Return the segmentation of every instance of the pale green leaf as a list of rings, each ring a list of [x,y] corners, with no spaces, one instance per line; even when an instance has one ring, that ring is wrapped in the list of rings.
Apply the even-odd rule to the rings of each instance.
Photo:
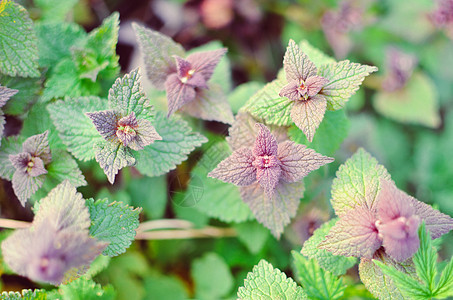
[[[325,270],[330,272],[334,275],[342,275],[346,273],[346,271],[357,263],[357,258],[353,257],[347,257],[334,255],[330,252],[324,249],[318,249],[318,245],[324,240],[330,229],[334,226],[338,219],[339,218],[335,218],[324,224],[320,227],[314,231],[313,235],[304,243],[301,253],[311,259],[315,259],[319,265],[321,267]]]
[[[105,18],[100,26],[89,33],[86,42],[83,46],[93,49],[96,53],[99,59],[109,59],[113,57],[117,60],[116,51],[116,46],[118,41],[119,21],[119,12],[113,12],[109,17]]]
[[[439,112],[438,95],[433,82],[423,73],[419,72],[415,72],[407,83],[402,89],[392,92],[381,91],[375,94],[373,100],[373,105],[376,110],[383,115],[397,121],[404,123],[418,124],[434,128],[439,126],[441,121]]]
[[[76,187],[88,185],[83,175],[76,162],[72,157],[72,156],[65,151],[61,150],[57,150],[52,152],[52,157],[53,159],[50,164],[47,165],[46,168],[48,172],[46,180],[54,180],[59,183],[67,179],[72,185]]]
[[[103,287],[99,284],[90,279],[84,278],[86,277],[82,277],[66,285],[60,285],[59,290],[60,296],[62,300],[114,300],[116,297],[116,293],[112,286],[108,285]]]
[[[286,80],[276,79],[266,85],[249,99],[243,108],[245,111],[250,113],[254,117],[265,120],[269,124],[284,126],[288,126],[292,124],[290,113],[293,106],[294,102],[285,97],[278,96],[280,91],[286,83]]]
[[[390,175],[384,167],[378,164],[378,161],[361,147],[357,152],[342,165],[337,172],[332,184],[332,194],[331,203],[337,215],[340,216],[360,205],[364,205],[370,209],[374,208],[377,194],[380,188],[380,179],[390,179]]]
[[[91,120],[84,114],[87,112],[93,112],[107,109],[107,101],[96,97],[81,97],[73,99],[68,98],[66,101],[59,101],[48,105],[48,110],[50,113],[51,118],[59,133],[60,138],[67,147],[68,151],[72,153],[78,160],[86,161],[95,158],[94,145],[104,140],[94,126]]]
[[[175,42],[169,37],[158,32],[144,27],[133,22],[132,26],[135,32],[139,47],[144,57],[144,60],[147,76],[155,87],[161,90],[165,89],[164,84],[168,74],[176,71],[175,61],[172,55],[177,55],[181,57],[185,57],[185,52],[181,45]]]
[[[37,63],[38,57],[37,39],[34,30],[32,21],[29,16],[28,12],[20,5],[10,0],[3,0],[1,4],[3,6],[0,12],[0,72],[10,76],[31,77],[36,77],[40,76]]]
[[[207,253],[200,258],[193,261],[191,270],[191,274],[195,284],[195,297],[198,299],[222,299],[229,294],[233,286],[233,277],[229,268],[224,259],[217,254],[210,252],[212,253]]]
[[[383,250],[379,250],[374,254],[373,260],[362,258],[359,267],[359,273],[361,281],[362,281],[367,289],[376,297],[383,300],[405,299],[403,296],[402,291],[395,283],[393,279],[387,275],[383,274],[382,270],[374,263],[378,260],[389,266],[396,268],[396,269],[412,276],[415,275],[415,269],[412,261],[411,260],[401,263],[399,263],[390,258]]]
[[[319,75],[329,80],[329,83],[326,84],[321,91],[321,94],[325,95],[327,102],[327,108],[330,110],[337,110],[343,107],[349,99],[359,88],[366,76],[378,70],[377,67],[358,64],[359,63],[351,63],[348,59],[340,62],[323,65],[318,69],[318,75]]]
[[[11,181],[14,173],[16,169],[14,167],[9,159],[9,155],[14,155],[22,152],[22,144],[25,140],[25,138],[21,136],[12,136],[7,138],[3,138],[1,143],[0,150],[0,177],[6,180]]]
[[[416,272],[418,276],[422,281],[426,287],[430,291],[434,291],[436,285],[437,265],[437,259],[438,257],[437,252],[433,244],[429,231],[426,231],[424,222],[420,227],[419,230],[420,246],[418,250],[414,255],[412,259],[416,268]]]
[[[63,1],[59,0],[34,0],[34,4],[41,9],[41,13],[40,20],[59,20],[63,21],[68,13],[70,12],[73,7],[79,0],[67,0]],[[63,35],[61,38],[65,38]]]
[[[197,133],[193,132],[186,122],[175,116],[167,119],[161,111],[156,116],[153,124],[156,130],[162,138],[147,146],[142,150],[135,153],[137,158],[137,169],[143,174],[149,176],[159,176],[173,169],[187,158],[188,154],[203,143],[207,141],[205,137]]]
[[[189,299],[187,288],[182,281],[175,276],[164,276],[160,275],[156,275],[146,276],[144,279],[145,299],[158,299],[185,300]]]
[[[127,147],[126,147],[121,143],[117,143],[109,141],[103,140],[94,145],[95,151],[95,158],[106,175],[110,183],[113,184],[115,179],[116,174],[123,168],[129,166],[133,166],[136,162],[135,158],[131,150]]]
[[[333,156],[342,144],[343,140],[347,137],[350,126],[350,122],[346,115],[345,110],[339,110],[335,111],[326,111],[323,121],[321,122],[311,143],[307,139],[305,135],[297,126],[293,125],[289,128],[288,133],[290,139],[299,144],[304,144],[318,152],[328,156]]]
[[[453,295],[453,259],[451,259],[448,263],[444,268],[441,273],[439,281],[435,292],[436,298],[442,299],[443,298],[452,297]]]
[[[269,231],[264,227],[260,224],[255,221],[248,221],[250,222],[245,222],[237,224],[233,226],[236,230],[238,235],[238,240],[242,242],[252,254],[258,254],[261,250],[266,242],[269,236]]]
[[[299,44],[301,51],[305,53],[309,58],[318,68],[322,65],[333,63],[335,63],[335,59],[327,55],[317,48],[313,46],[306,40],[302,40]]]
[[[0,295],[0,299],[5,300],[46,300],[47,298],[46,291],[44,290],[33,290],[35,291],[23,289],[21,292],[2,292]]]
[[[141,208],[133,208],[120,202],[115,202],[109,203],[107,199],[94,201],[93,199],[89,199],[86,201],[90,214],[91,222],[90,231],[90,235],[102,241],[110,242],[109,244],[102,254],[112,257],[124,253],[134,240],[139,223],[139,215]]]
[[[89,279],[91,279],[97,275],[108,267],[111,259],[109,256],[99,255],[93,261],[90,266],[88,270],[83,276]]]
[[[255,81],[249,81],[251,82],[244,83],[236,87],[228,96],[228,102],[230,103],[233,113],[237,113],[244,105],[248,100],[250,98],[257,92],[264,87],[263,83]]]
[[[315,259],[308,259],[296,251],[291,251],[294,261],[294,265],[297,277],[309,299],[323,299],[328,300],[341,298],[346,287],[343,283],[343,280],[337,277],[331,273],[321,268]]]
[[[7,115],[19,115],[24,114],[37,99],[37,95],[41,87],[41,80],[38,78],[26,78],[12,77],[0,74],[0,83],[5,86],[11,89],[15,89],[20,91],[11,98],[2,109]]]
[[[278,269],[274,269],[272,265],[264,260],[261,260],[258,265],[254,266],[253,271],[248,273],[244,282],[244,286],[239,288],[237,295],[239,299],[265,300],[282,299],[307,299],[306,295],[302,288],[295,283],[291,278],[287,278],[285,274]]]
[[[199,197],[195,196],[199,189],[198,185],[189,183],[187,193],[193,197],[197,204],[195,208],[207,215],[218,219],[225,222],[241,222],[255,218],[250,209],[243,201],[240,195],[238,187],[206,176],[207,174],[215,168],[219,162],[226,158],[231,153],[231,149],[226,142],[218,142],[207,145],[207,149],[204,153],[201,159],[193,170],[191,174],[193,181],[197,180],[200,184],[202,189]]]
[[[167,188],[167,179],[165,175],[157,177],[151,177],[133,178],[127,186],[127,194],[131,196],[132,201],[131,204],[142,207],[144,214],[153,219],[163,218],[165,213],[167,202],[168,193]]]

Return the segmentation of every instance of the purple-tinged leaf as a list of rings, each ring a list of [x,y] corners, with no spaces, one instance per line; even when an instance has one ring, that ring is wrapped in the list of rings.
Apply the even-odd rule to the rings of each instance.
[[[325,85],[329,82],[329,80],[320,76],[309,76],[305,82],[306,92],[308,96],[312,97],[319,93],[324,86]]]
[[[377,195],[380,189],[380,179],[390,179],[390,175],[384,167],[378,164],[378,161],[363,149],[361,147],[357,152],[342,165],[337,172],[332,184],[332,195],[331,202],[336,214],[340,217],[357,207],[362,206],[366,207],[370,210],[375,210],[377,202]]]
[[[225,48],[224,48],[214,50],[198,52],[191,54],[187,57],[187,61],[191,64],[196,73],[200,73],[207,82],[211,77],[214,72],[215,67],[216,67],[220,60],[225,54],[228,50]]]
[[[24,152],[29,152],[32,156],[41,158],[44,164],[48,164],[52,159],[49,146],[48,139],[48,135],[49,131],[47,129],[44,133],[32,136],[26,139],[22,146]]]
[[[86,230],[90,227],[91,223],[89,211],[81,194],[76,189],[67,179],[60,184],[49,192],[47,196],[40,200],[39,209],[34,219],[33,224],[35,227],[42,223],[51,222],[53,226],[57,231],[64,230],[68,230],[76,232]]]
[[[137,134],[135,130],[138,126],[138,123],[134,113],[132,112],[131,114],[122,118],[118,120],[117,125],[116,135],[120,141],[121,142],[122,142],[124,146],[128,146],[131,141],[134,140]]]
[[[377,249],[381,247],[382,242],[378,236],[378,231],[375,225],[376,219],[375,215],[365,207],[357,207],[340,218],[330,230],[325,240],[321,242],[318,246],[321,249],[325,249],[331,252],[335,255],[362,257],[371,258]]]
[[[372,261],[374,260],[378,260],[389,266],[393,266],[398,270],[414,277],[416,274],[414,265],[411,259],[401,263],[397,262],[387,255],[381,247],[373,256],[373,260],[364,258],[362,258],[359,267],[359,273],[361,281],[363,282],[365,286],[373,295],[379,299],[388,300],[395,300],[393,299],[401,300],[405,299],[401,293],[400,289],[396,286],[394,281],[388,276],[382,273],[381,269]]]
[[[141,82],[140,68],[136,68],[129,73],[120,78],[117,78],[115,82],[109,91],[108,99],[109,107],[119,113],[120,117],[129,116],[133,111],[138,119],[146,119],[153,122],[154,113],[154,109],[145,95],[142,89]]]
[[[415,214],[415,209],[412,204],[411,197],[402,191],[398,189],[394,183],[390,180],[385,179],[381,179],[380,184],[381,188],[378,194],[376,199],[377,203],[376,207],[377,209],[377,215],[380,221],[384,223],[392,221],[400,217],[404,217],[409,218]]]
[[[227,124],[232,124],[234,121],[234,117],[230,106],[225,95],[222,90],[220,86],[216,84],[210,84],[208,89],[198,90],[196,94],[196,98],[192,101],[190,105],[186,105],[181,107],[181,111],[197,118],[210,121],[212,120],[221,122]]]
[[[207,81],[200,72],[199,72],[192,66],[190,62],[178,56],[174,56],[176,63],[177,70],[177,74],[179,79],[182,84],[186,84],[191,86],[206,89],[207,87]]]
[[[2,143],[0,147],[0,177],[6,180],[11,181],[14,173],[16,169],[12,164],[9,158],[10,155],[15,155],[22,152],[22,144],[25,139],[21,136],[10,136],[10,137],[2,139]]]
[[[14,192],[21,203],[24,207],[27,200],[43,185],[45,178],[45,174],[35,177],[31,177],[28,173],[17,170],[13,173],[12,181],[12,185]]]
[[[293,80],[283,87],[279,93],[279,96],[288,98],[289,99],[293,101],[298,101],[300,100],[302,96],[299,90],[300,85],[300,81],[298,80]]]
[[[330,110],[337,110],[343,107],[349,99],[359,88],[366,76],[378,70],[375,66],[362,65],[357,63],[352,63],[348,60],[337,62],[321,66],[317,74],[325,78],[329,81],[322,89],[321,92],[327,99],[327,108]]]
[[[390,92],[398,90],[405,86],[408,80],[411,76],[415,67],[416,67],[418,61],[416,56],[412,54],[408,54],[398,49],[393,47],[389,47],[386,52],[387,73],[382,83],[382,87],[384,91]]]
[[[334,159],[320,154],[311,149],[308,148],[304,145],[297,144],[291,141],[286,141],[278,145],[278,157],[280,161],[280,166],[282,170],[282,179],[288,182],[295,182],[300,180],[311,172],[326,164],[334,161]]]
[[[285,53],[283,63],[287,81],[290,82],[294,80],[306,80],[308,77],[316,75],[317,71],[316,66],[311,62],[306,54],[302,52],[297,44],[292,40],[290,40]]]
[[[259,223],[270,229],[273,235],[277,238],[282,234],[285,226],[290,223],[291,218],[295,217],[300,200],[303,196],[304,188],[303,182],[295,182],[297,183],[285,184],[279,183],[275,189],[272,198],[269,197],[258,183],[240,188],[241,197],[251,209]]]
[[[160,136],[152,125],[151,122],[145,119],[141,119],[137,120],[133,111],[130,115],[122,118],[118,122],[116,131],[116,135],[121,143],[125,146],[137,151],[142,150],[146,146],[151,144],[156,140],[162,140],[162,137]]]
[[[269,197],[271,198],[277,185],[280,180],[280,177],[282,172],[280,167],[278,164],[278,160],[275,156],[271,156],[274,160],[270,159],[264,159],[264,160],[260,157],[256,157],[254,163],[258,160],[261,163],[262,167],[256,167],[256,180],[264,190]],[[256,164],[253,165],[256,166]]]
[[[168,112],[167,116],[170,116],[176,111],[189,102],[193,101],[196,96],[196,92],[193,86],[185,84],[184,85],[176,74],[171,74],[167,79],[165,83],[168,105]]]
[[[147,75],[151,82],[158,90],[165,90],[165,83],[167,76],[176,71],[176,67],[173,55],[177,55],[184,58],[184,50],[180,44],[176,43],[170,38],[156,31],[144,27],[133,22],[132,26],[135,32],[138,41],[139,47],[144,57],[145,66]]]
[[[254,156],[262,156],[266,155],[269,156],[273,156],[277,155],[278,146],[276,138],[272,135],[269,129],[264,124],[256,123],[255,127],[259,128],[258,132],[253,149]]]
[[[245,147],[237,150],[233,152],[231,156],[228,157],[224,160],[212,171],[208,175],[208,177],[216,178],[225,182],[232,183],[236,185],[243,186],[249,185],[256,182],[256,168],[254,168],[252,164],[254,160],[254,157],[251,150]]]
[[[14,89],[10,89],[6,87],[0,85],[0,108],[4,106],[9,99],[17,93],[19,92],[18,90]]]
[[[115,111],[111,110],[103,110],[105,111],[88,112],[84,114],[89,117],[92,121],[96,129],[101,135],[105,140],[112,142],[116,140],[116,136],[117,124],[119,116]]]
[[[229,130],[229,135],[226,139],[228,143],[233,150],[236,150],[243,147],[253,148],[259,129],[256,125],[257,122],[261,122],[260,120],[256,119],[248,113],[241,111],[236,115],[236,119],[233,123]],[[275,126],[269,125],[272,134],[276,139],[279,143],[284,141],[288,139],[287,132],[287,128],[279,126]]]
[[[190,62],[176,55],[172,56],[174,57],[176,64],[176,72],[178,76],[180,79],[185,77],[187,76],[189,72],[193,72],[194,71]]]
[[[114,143],[106,141],[102,141],[94,146],[95,148],[95,158],[96,160],[104,171],[110,183],[113,184],[115,177],[119,170],[125,167],[134,165],[136,161],[134,157],[128,148],[124,146],[120,143]]]
[[[12,164],[16,168],[16,172],[21,172],[28,176],[32,177],[36,177],[47,173],[47,170],[45,169],[43,161],[38,157],[31,156],[31,153],[23,152],[16,155],[10,155],[10,160]]]
[[[307,100],[297,101],[294,105],[291,110],[291,119],[293,120],[297,127],[301,129],[307,137],[308,141],[312,141],[316,130],[324,117],[325,112],[326,110],[327,102],[325,97],[321,95],[318,95],[311,97]]]

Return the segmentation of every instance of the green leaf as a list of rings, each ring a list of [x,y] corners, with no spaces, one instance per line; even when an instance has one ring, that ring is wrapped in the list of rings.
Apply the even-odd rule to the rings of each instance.
[[[216,167],[218,163],[231,154],[231,149],[225,141],[208,144],[203,156],[196,166],[192,171],[191,175],[193,179],[197,179],[202,185],[202,193],[200,197],[194,198],[197,202],[196,209],[211,217],[216,218],[225,222],[241,222],[253,219],[253,214],[250,209],[243,201],[240,195],[239,190],[236,186],[208,177],[207,174]],[[190,195],[195,195],[197,186],[189,183],[187,191]]]
[[[346,115],[346,110],[338,110],[336,111],[326,111],[323,121],[321,122],[311,143],[307,139],[305,135],[297,126],[293,125],[289,128],[288,133],[290,139],[297,143],[306,145],[311,148],[324,155],[333,156],[339,148],[344,140],[348,135],[350,124],[350,122]]]
[[[34,4],[41,9],[41,15],[40,20],[50,20],[54,21],[59,20],[63,21],[66,17],[66,16],[71,10],[78,1],[79,0],[68,0],[64,1],[56,0],[34,0]],[[65,36],[61,36],[62,39],[66,38]]]
[[[90,279],[84,278],[86,277],[82,277],[66,285],[60,285],[59,291],[61,295],[63,300],[93,300],[97,299],[108,300],[114,300],[116,296],[116,293],[112,287],[113,286],[108,285],[104,287]]]
[[[319,265],[321,267],[325,270],[331,272],[332,274],[337,276],[345,274],[347,270],[353,266],[357,263],[357,258],[353,257],[347,257],[334,255],[330,252],[324,249],[318,249],[318,245],[324,240],[329,231],[335,224],[338,220],[338,218],[335,218],[325,223],[322,226],[315,230],[312,236],[304,243],[301,253],[311,259],[315,259]]]
[[[37,95],[41,87],[41,80],[38,78],[26,78],[12,77],[0,74],[0,81],[2,85],[6,86],[11,89],[15,89],[20,91],[11,98],[2,109],[7,115],[15,115],[13,116],[24,114],[37,99]]]
[[[233,286],[233,277],[229,268],[224,259],[217,254],[210,252],[212,253],[207,253],[200,258],[193,261],[191,272],[192,277],[195,283],[195,297],[198,299],[221,299],[228,295]]]
[[[110,183],[113,184],[117,173],[121,169],[128,166],[133,166],[136,162],[135,158],[130,148],[126,147],[121,143],[117,143],[109,141],[103,140],[95,144],[95,158],[106,175]]]
[[[341,279],[329,272],[321,268],[315,259],[308,259],[296,251],[291,251],[292,254],[297,277],[309,299],[337,299],[341,298],[346,287]]]
[[[263,83],[255,81],[249,81],[251,82],[244,83],[236,87],[228,96],[228,101],[234,114],[238,113],[240,109],[248,100],[250,98],[257,92],[264,87]]]
[[[382,273],[391,278],[402,293],[408,299],[421,299],[419,300],[427,299],[431,299],[432,295],[429,291],[426,286],[422,285],[419,281],[408,275],[395,269],[394,267],[387,265],[377,260],[372,260],[382,271]]]
[[[106,58],[116,56],[116,47],[118,40],[119,22],[119,13],[114,11],[109,17],[105,18],[100,26],[89,33],[88,38],[86,42],[85,47],[92,48],[98,54],[99,58]]]
[[[93,112],[107,109],[107,101],[96,97],[81,97],[73,99],[69,98],[64,101],[59,101],[48,105],[47,108],[50,114],[51,118],[59,133],[60,138],[67,147],[68,151],[72,153],[78,160],[86,161],[95,158],[94,145],[104,140],[94,126],[91,120],[85,114],[85,112]]]
[[[287,278],[285,274],[278,269],[274,269],[272,265],[265,260],[261,260],[258,265],[254,266],[253,271],[248,273],[244,282],[244,286],[239,288],[237,296],[241,299],[307,299],[306,295],[301,287],[296,284],[291,278]]]
[[[420,246],[418,250],[413,257],[413,261],[415,265],[417,274],[429,291],[434,291],[436,285],[437,265],[437,259],[438,257],[437,252],[432,242],[430,234],[426,230],[423,222],[419,229]]]
[[[383,274],[382,270],[377,266],[376,261],[380,261],[387,266],[393,267],[402,272],[412,276],[415,275],[415,269],[412,261],[411,260],[401,263],[399,263],[390,258],[383,250],[379,250],[374,254],[373,260],[362,258],[359,267],[360,280],[362,281],[367,289],[376,297],[380,299],[406,299],[402,293],[403,291],[397,286],[393,277]],[[419,281],[416,285],[420,286]]]
[[[452,297],[453,295],[453,259],[451,259],[448,263],[444,268],[441,273],[440,277],[435,293],[436,298],[442,299],[443,298]]]
[[[165,89],[164,83],[168,75],[176,70],[175,61],[172,55],[177,55],[181,57],[185,56],[184,50],[180,44],[176,43],[170,38],[156,31],[144,27],[135,23],[132,24],[141,52],[144,57],[145,68],[147,76],[155,87],[161,90]]]
[[[348,60],[344,60],[336,63],[332,63],[321,66],[318,71],[318,75],[319,75],[329,80],[329,83],[326,84],[321,91],[321,94],[325,95],[327,102],[327,108],[330,110],[337,110],[343,107],[349,99],[358,89],[365,77],[372,73],[378,71],[377,67],[358,64],[359,63],[352,63]]]
[[[38,39],[39,61],[40,66],[53,68],[60,60],[71,56],[70,48],[76,44],[82,39],[86,38],[86,34],[82,27],[74,23],[56,22],[41,22],[36,24],[35,28]],[[58,1],[58,3],[67,3],[64,1]],[[66,1],[69,3],[72,1]],[[53,2],[57,2],[52,0],[51,0]]]
[[[380,178],[390,179],[390,175],[384,167],[378,164],[378,161],[361,147],[357,152],[342,165],[337,172],[332,184],[332,194],[331,203],[337,215],[340,216],[360,205],[364,205],[370,209],[374,207],[377,194],[380,188]]]
[[[16,169],[14,167],[9,159],[9,155],[14,155],[22,152],[22,144],[25,140],[25,138],[21,136],[12,136],[7,138],[3,138],[1,143],[0,150],[0,177],[6,180],[11,181],[14,173]]]
[[[60,150],[52,151],[52,157],[53,159],[50,164],[47,165],[46,168],[48,172],[46,180],[47,181],[52,179],[59,183],[67,179],[72,185],[76,187],[88,185],[76,162],[72,157],[72,156],[65,151]]]
[[[135,237],[139,222],[138,218],[141,208],[137,208],[135,209],[120,202],[116,202],[108,203],[108,199],[99,200],[95,202],[92,198],[87,200],[87,205],[89,209],[91,221],[90,231],[90,235],[102,241],[111,242],[104,251],[103,254],[112,257],[124,253],[131,244]]]
[[[190,298],[187,292],[183,282],[176,277],[165,276],[159,275],[152,275],[144,277],[144,286],[146,295],[144,299],[162,299],[181,300],[185,300]]]
[[[286,81],[281,79],[277,79],[267,84],[250,98],[245,105],[243,109],[255,117],[264,120],[269,124],[284,126],[288,126],[292,124],[290,113],[294,102],[285,97],[278,96],[280,91],[286,83]]]
[[[373,98],[373,105],[376,110],[383,115],[399,122],[406,123],[418,124],[434,128],[439,126],[441,121],[439,112],[438,95],[434,85],[430,78],[423,73],[419,72],[415,72],[407,83],[402,89],[392,92],[386,92],[382,91],[375,94]]]
[[[167,203],[167,198],[168,194],[167,189],[167,179],[165,175],[158,177],[152,177],[132,178],[127,186],[127,192],[130,196],[132,200],[132,204],[136,206],[140,206],[143,208],[143,212],[150,218],[155,219],[163,218],[164,216]],[[150,193],[150,187],[152,187],[152,193]]]
[[[335,59],[327,55],[317,48],[313,46],[306,40],[302,40],[299,44],[300,49],[301,49],[318,68],[322,65],[328,64],[335,63]]]
[[[45,290],[33,290],[35,291],[23,289],[21,293],[17,292],[3,292],[0,294],[0,298],[3,300],[45,300],[47,299],[47,295]]]
[[[89,279],[91,279],[97,275],[108,267],[111,259],[109,256],[99,255],[94,260],[91,264],[88,270],[83,276]]]
[[[0,72],[10,76],[31,77],[39,77],[40,73],[38,69],[38,52],[36,35],[33,28],[33,24],[27,11],[21,6],[9,0],[3,0],[1,4],[3,6],[0,12]]]
[[[159,176],[175,168],[179,164],[185,160],[190,152],[208,140],[205,137],[197,133],[193,132],[186,122],[175,116],[167,119],[163,112],[157,113],[153,124],[156,130],[162,138],[147,146],[142,150],[135,153],[137,158],[137,169],[143,174],[149,176]]]
[[[110,108],[119,111],[121,116],[127,116],[134,112],[137,118],[148,120],[153,123],[154,110],[148,99],[146,98],[141,86],[141,80],[140,69],[137,68],[132,71],[121,78],[118,78],[110,90],[108,100]]]
[[[248,221],[250,222],[245,222],[233,225],[237,232],[238,236],[238,240],[243,243],[252,254],[258,254],[261,250],[266,242],[269,236],[269,230],[257,222],[255,221]]]

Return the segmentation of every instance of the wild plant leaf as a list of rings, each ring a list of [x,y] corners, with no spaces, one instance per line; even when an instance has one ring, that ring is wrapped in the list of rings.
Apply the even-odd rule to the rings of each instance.
[[[21,5],[9,0],[4,0],[2,3],[2,9],[0,13],[0,72],[10,76],[31,77],[39,77],[40,73],[38,69],[38,57],[37,40],[32,21],[29,16],[28,12]]]
[[[0,296],[2,300],[45,300],[47,299],[47,295],[45,290],[37,290],[39,289],[33,290],[28,289],[24,289],[20,292],[6,292],[6,291],[1,293]]]
[[[248,222],[244,222],[234,225],[238,235],[238,240],[243,243],[252,254],[257,254],[261,251],[269,237],[269,231],[262,225],[255,221],[250,221]]]
[[[94,145],[95,157],[96,160],[104,171],[107,177],[108,181],[112,184],[114,183],[115,177],[119,170],[125,167],[135,165],[136,160],[131,150],[120,143],[111,142],[109,141],[103,140]]]
[[[384,250],[378,250],[375,254],[372,260],[364,258],[362,258],[359,267],[360,280],[362,281],[367,289],[376,297],[380,299],[405,299],[402,293],[391,276],[383,274],[381,269],[376,265],[375,261],[380,261],[384,264],[395,268],[398,270],[411,276],[415,276],[415,268],[412,259],[402,263],[398,263],[385,254]]]
[[[314,135],[323,119],[326,111],[327,102],[325,97],[321,95],[316,95],[305,101],[299,101],[294,104],[291,110],[291,118],[297,127],[301,129],[304,133],[308,140],[308,141],[312,142]]]
[[[47,180],[51,180],[57,183],[64,182],[62,181],[67,180],[75,187],[83,186],[88,185],[83,175],[76,162],[68,152],[61,150],[53,151],[53,161],[47,165]]]
[[[38,39],[39,61],[40,66],[52,68],[62,59],[71,56],[70,48],[79,42],[79,40],[86,38],[86,34],[82,27],[74,23],[58,22],[41,22],[36,24],[35,27]],[[51,2],[57,2],[56,0]],[[63,0],[58,2],[64,2]],[[69,4],[72,1],[68,1]]]
[[[85,47],[92,48],[97,54],[99,59],[109,59],[113,58],[113,62],[114,60],[119,58],[116,57],[116,45],[118,41],[119,21],[119,12],[113,12],[109,17],[105,18],[100,26],[89,33],[86,42]]]
[[[346,115],[345,110],[339,110],[335,111],[326,111],[324,117],[317,130],[312,142],[308,142],[307,137],[297,126],[293,125],[289,128],[288,133],[291,140],[297,143],[306,145],[320,153],[326,155],[333,156],[340,146],[345,138],[347,137],[350,125],[350,122]]]
[[[58,0],[35,0],[34,2],[36,6],[40,9],[40,19],[43,20],[60,21],[64,21],[67,15],[71,10],[77,2],[77,0],[60,1]]]
[[[13,77],[5,75],[0,74],[0,80],[1,84],[8,87],[8,88],[20,91],[12,97],[6,104],[2,109],[5,114],[17,116],[23,114],[30,108],[31,104],[35,102],[37,98],[37,95],[41,88],[41,79],[37,78],[27,78]]]
[[[68,300],[72,299],[76,300],[89,299],[93,299],[112,300],[116,299],[116,293],[111,285],[102,286],[91,279],[83,277],[80,278],[69,283],[70,284],[61,285],[58,290],[59,296],[63,300]]]
[[[102,241],[110,242],[109,244],[102,254],[113,257],[125,252],[132,242],[134,240],[139,223],[139,219],[138,219],[141,208],[133,208],[120,202],[115,202],[109,203],[107,199],[94,201],[93,199],[88,199],[86,202],[90,213],[91,225],[89,229],[90,231],[90,235]]]
[[[180,44],[176,43],[170,38],[156,31],[144,27],[136,23],[132,24],[141,51],[144,58],[145,67],[148,77],[156,88],[161,90],[165,89],[164,84],[168,75],[176,71],[175,61],[172,55],[177,55],[181,57],[185,56],[184,50]]]
[[[425,286],[429,291],[434,292],[435,288],[436,288],[437,264],[438,255],[431,238],[429,231],[427,231],[424,223],[423,222],[419,228],[418,233],[420,240],[420,246],[418,250],[412,258],[415,266],[417,275],[422,281]]]
[[[11,181],[14,173],[15,169],[10,160],[8,155],[14,155],[19,154],[22,150],[22,144],[25,140],[25,138],[21,136],[11,136],[7,138],[3,138],[0,148],[0,178]]]
[[[346,287],[343,283],[343,280],[337,277],[331,273],[321,268],[315,259],[308,259],[296,251],[291,251],[294,262],[294,266],[296,273],[296,277],[301,284],[309,299],[323,299],[327,300],[332,299],[338,299],[342,297]]]
[[[357,152],[342,165],[337,172],[332,184],[332,197],[331,202],[336,214],[340,217],[356,207],[363,205],[371,209],[375,206],[376,197],[380,187],[380,178],[387,179],[391,179],[387,171],[383,166],[378,164],[377,160],[364,150],[361,147]]]
[[[192,171],[191,175],[194,179],[198,179],[202,183],[202,187],[195,183],[188,185],[187,192],[190,195],[200,195],[192,197],[196,200],[199,201],[195,207],[198,210],[209,216],[225,222],[241,222],[253,219],[253,214],[247,204],[245,204],[240,195],[239,189],[233,185],[208,177],[207,174],[218,165],[218,163],[228,156],[232,151],[226,142],[216,142],[218,143],[207,144],[208,148],[204,153],[201,159]]]
[[[337,276],[345,274],[347,270],[353,266],[357,263],[357,258],[353,257],[347,257],[338,255],[334,255],[330,252],[324,249],[318,248],[318,245],[323,241],[330,230],[335,224],[338,220],[338,218],[335,218],[324,224],[319,228],[315,230],[312,236],[304,243],[302,248],[301,253],[311,259],[315,259],[321,268]]]
[[[290,115],[294,102],[285,97],[281,97],[279,94],[284,85],[286,84],[284,80],[276,79],[275,80],[267,84],[250,98],[244,106],[243,109],[256,118],[265,120],[269,124],[284,126],[290,126],[293,122]]]
[[[450,260],[444,268],[441,273],[437,286],[435,293],[437,298],[441,299],[453,296],[453,259],[450,259]]]
[[[337,110],[343,107],[349,99],[358,89],[365,77],[372,73],[378,71],[377,67],[358,64],[359,63],[352,63],[346,60],[340,62],[323,65],[319,67],[318,74],[319,75],[329,80],[329,81],[323,88],[321,92],[327,99],[327,109],[332,110]]]
[[[191,270],[191,274],[195,284],[195,297],[198,299],[221,299],[227,296],[233,287],[233,277],[228,266],[222,257],[215,253],[211,252],[212,253],[207,253],[200,258],[193,261]]]
[[[295,283],[291,278],[287,278],[285,274],[278,269],[275,268],[269,263],[262,259],[257,265],[253,267],[253,271],[248,273],[243,286],[239,288],[237,295],[239,299],[251,299],[255,300],[262,299],[308,299],[302,288]]]
[[[90,160],[95,157],[95,153],[93,145],[104,140],[98,132],[90,119],[84,114],[87,112],[93,112],[107,109],[107,101],[93,96],[91,97],[82,97],[73,99],[69,98],[65,101],[58,101],[47,106],[52,120],[58,131],[62,141],[67,147],[68,151],[72,153],[77,159],[84,161]]]
[[[302,40],[299,44],[299,47],[308,57],[318,68],[322,65],[333,63],[335,63],[335,59],[327,55],[321,51],[317,48],[313,46],[306,40]]]
[[[423,72],[415,72],[403,88],[392,92],[381,91],[375,94],[373,98],[373,105],[376,110],[383,115],[392,119],[403,123],[418,124],[434,128],[439,126],[441,121],[439,113],[438,95],[434,83]]]
[[[186,159],[188,154],[203,143],[207,141],[205,137],[197,133],[193,132],[186,122],[176,117],[172,117],[167,119],[163,113],[157,113],[153,124],[156,130],[162,138],[162,140],[156,141],[152,144],[147,146],[141,151],[135,153],[137,160],[137,169],[143,174],[149,176],[159,176],[175,168],[179,164]]]
[[[244,83],[236,87],[228,96],[228,101],[234,114],[237,114],[238,112],[244,105],[248,100],[250,98],[257,92],[264,87],[263,83],[256,81],[249,81],[251,82]]]

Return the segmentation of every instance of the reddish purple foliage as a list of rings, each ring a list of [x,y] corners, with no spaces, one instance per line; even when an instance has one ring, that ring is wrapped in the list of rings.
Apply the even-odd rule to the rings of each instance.
[[[408,80],[412,75],[413,71],[417,64],[417,59],[414,55],[405,53],[395,48],[392,47],[387,50],[386,56],[387,70],[387,74],[382,84],[382,88],[386,91],[391,92],[400,89],[405,86]]]

